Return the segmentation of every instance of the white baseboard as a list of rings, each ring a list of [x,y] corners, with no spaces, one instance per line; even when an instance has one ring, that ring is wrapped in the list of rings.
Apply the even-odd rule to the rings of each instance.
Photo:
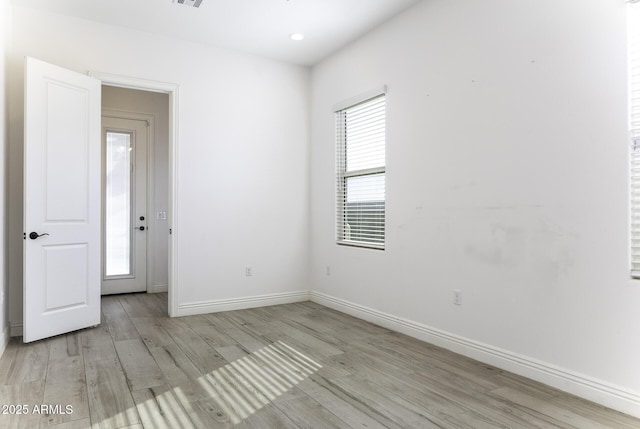
[[[412,321],[324,294],[312,290],[309,297],[314,302],[418,339],[447,349],[457,353],[537,381],[616,410],[640,418],[640,394],[606,382],[521,355],[462,337]]]
[[[10,329],[8,325],[0,334],[0,356],[1,358],[9,342],[10,336]]]
[[[284,304],[307,301],[310,299],[310,291],[298,291],[294,292],[280,293],[258,296],[206,301],[179,304],[176,316],[182,316],[211,313],[267,306]]]
[[[148,286],[147,292],[150,293],[161,293],[168,292],[168,284],[161,284],[159,285],[153,285],[149,287]]]
[[[13,337],[22,336],[23,334],[23,323],[21,322],[9,322],[10,332],[10,336]]]

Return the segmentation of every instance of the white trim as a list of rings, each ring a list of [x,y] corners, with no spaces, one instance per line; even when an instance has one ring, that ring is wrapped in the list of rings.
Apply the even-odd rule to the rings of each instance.
[[[334,113],[340,111],[376,97],[387,93],[387,85],[382,86],[374,89],[360,94],[343,101],[336,103],[332,108]]]
[[[178,185],[177,181],[178,173],[178,138],[179,84],[150,80],[99,72],[90,71],[89,75],[101,80],[103,85],[164,93],[169,94],[169,155],[169,192],[168,211],[170,219],[169,226],[171,233],[169,237],[168,262],[168,308],[169,316],[173,317],[178,316],[179,289],[177,280],[178,276],[178,238],[177,229]]]
[[[15,337],[22,336],[23,334],[23,322],[10,322],[9,327],[10,337]]]
[[[178,87],[178,85],[171,83],[151,80],[128,76],[106,73],[95,71],[89,71],[88,75],[102,81],[102,82],[108,86],[116,86],[122,88],[141,90],[163,93],[168,93]]]
[[[157,285],[152,285],[148,287],[147,292],[148,293],[163,293],[168,291],[168,284],[161,284]]]
[[[289,292],[247,297],[195,302],[179,304],[176,316],[182,316],[202,314],[236,310],[276,305],[293,303],[307,301],[310,299],[310,291],[298,291],[294,292]]]
[[[0,335],[0,356],[1,358],[4,352],[5,351],[10,339],[10,328],[8,325],[2,332]]]
[[[636,417],[640,417],[640,394],[598,379],[508,351],[418,323],[315,291],[310,292],[311,301],[345,313],[432,344],[445,348],[454,352],[540,382],[553,387]]]

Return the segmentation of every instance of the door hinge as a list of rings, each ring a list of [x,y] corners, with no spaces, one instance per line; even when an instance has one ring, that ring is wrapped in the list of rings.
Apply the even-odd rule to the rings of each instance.
[[[26,232],[23,232],[23,239],[27,240],[26,239]]]
[[[169,234],[172,235],[172,228],[169,228]]]

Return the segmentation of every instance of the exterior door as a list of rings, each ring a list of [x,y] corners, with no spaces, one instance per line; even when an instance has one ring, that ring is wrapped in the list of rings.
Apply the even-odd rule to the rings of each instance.
[[[99,80],[28,57],[25,64],[24,181],[24,229],[23,341],[28,342],[100,324],[100,112],[101,84]]]
[[[148,229],[147,208],[147,171],[148,125],[146,121],[103,116],[102,121],[103,159],[103,261],[102,294],[110,294],[147,291],[147,233]]]

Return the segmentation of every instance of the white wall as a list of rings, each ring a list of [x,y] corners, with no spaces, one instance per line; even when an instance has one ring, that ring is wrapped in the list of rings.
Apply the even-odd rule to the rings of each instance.
[[[178,151],[176,230],[178,263],[175,290],[179,304],[204,304],[192,311],[208,311],[220,300],[289,293],[307,288],[308,254],[308,69],[215,48],[78,19],[46,14],[23,8],[13,7],[13,39],[10,74],[12,89],[10,96],[11,129],[10,172],[10,321],[20,324],[21,315],[22,179],[22,113],[23,57],[27,55],[84,73],[90,70],[179,84]],[[253,277],[245,277],[245,265],[253,266]]]
[[[8,309],[8,281],[6,269],[7,242],[5,238],[7,223],[7,204],[6,183],[7,172],[6,155],[9,147],[8,140],[9,136],[8,129],[8,98],[7,93],[8,81],[6,73],[11,39],[11,5],[9,0],[0,0],[0,117],[0,226],[0,277],[0,357],[6,346],[9,336]]]
[[[342,309],[357,308],[408,320],[425,332],[444,332],[442,343],[452,347],[457,339],[469,340],[459,350],[488,360],[503,353],[507,360],[494,359],[508,367],[510,358],[523,358],[521,372],[541,379],[559,370],[558,386],[640,415],[640,282],[628,279],[628,182],[625,7],[623,0],[506,1],[429,0],[421,3],[312,68],[311,229],[312,288],[334,300]],[[334,241],[334,131],[333,104],[375,88],[387,83],[387,248],[384,252],[337,246]],[[452,289],[463,290],[463,306],[452,305]],[[610,389],[620,402],[595,397]],[[627,394],[632,404],[619,405]]]
[[[166,290],[168,283],[168,258],[169,220],[157,220],[156,213],[162,211],[167,212],[169,191],[168,184],[169,167],[168,152],[169,130],[169,95],[161,93],[128,89],[109,86],[102,86],[102,108],[131,113],[144,114],[153,117],[154,128],[153,133],[154,139],[151,150],[152,156],[150,169],[153,183],[152,196],[153,205],[147,214],[148,236],[148,258],[150,263],[147,280],[150,291]]]

